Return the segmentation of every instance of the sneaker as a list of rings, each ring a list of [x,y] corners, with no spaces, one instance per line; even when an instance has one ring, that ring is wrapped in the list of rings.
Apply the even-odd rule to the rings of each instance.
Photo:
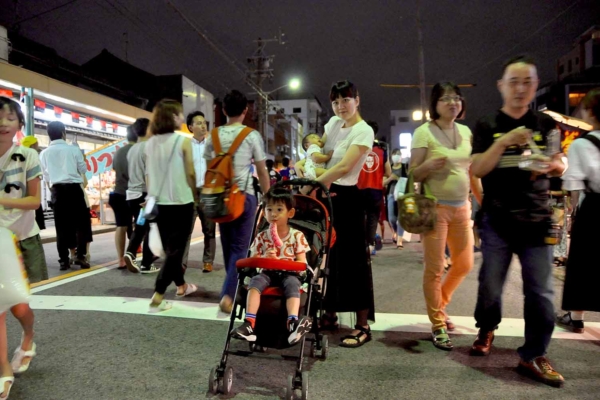
[[[62,271],[68,270],[69,269],[71,264],[70,260],[66,261],[60,261],[59,259],[59,264],[60,268],[58,268]]]
[[[142,266],[140,269],[140,273],[143,274],[147,274],[156,273],[160,271],[160,268],[157,267],[153,264],[149,265],[151,266]]]
[[[137,273],[139,273],[141,269],[137,262],[136,257],[135,255],[129,252],[126,252],[124,256],[124,260],[127,268],[130,272]]]
[[[256,341],[256,336],[252,327],[250,323],[245,320],[242,325],[235,329],[230,333],[233,338],[244,340],[251,342]]]
[[[575,333],[584,333],[585,329],[583,320],[574,320],[571,318],[571,314],[572,313],[568,312],[561,316],[557,315],[556,319],[558,324],[573,331]]]
[[[203,270],[202,272],[205,273],[209,273],[213,271],[213,267],[212,263],[204,263]]]
[[[371,245],[369,246],[370,254],[373,256],[377,255],[376,254],[376,250],[375,246]]]
[[[310,318],[305,316],[300,318],[300,320],[296,319],[291,320],[289,326],[290,335],[288,339],[289,344],[294,344],[301,340],[304,335],[310,331],[312,326],[312,322]]]
[[[80,269],[87,269],[91,268],[91,266],[89,262],[87,260],[85,256],[83,257],[77,257],[73,263],[73,264],[78,265],[82,268]]]

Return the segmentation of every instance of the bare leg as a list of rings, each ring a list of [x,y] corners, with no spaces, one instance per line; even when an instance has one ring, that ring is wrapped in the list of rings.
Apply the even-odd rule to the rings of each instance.
[[[127,232],[127,227],[117,227],[115,234],[115,245],[117,250],[117,254],[119,262],[119,266],[125,266],[125,262],[123,256],[124,256],[126,236]]]
[[[33,346],[34,330],[34,315],[31,309],[27,303],[23,303],[14,306],[11,308],[11,312],[21,325],[23,329],[23,341],[21,345],[21,349],[27,351],[31,350]],[[24,357],[22,361],[22,365],[26,365],[30,362],[31,358],[29,357]]]
[[[384,221],[379,221],[379,223],[381,231],[381,237],[382,243],[385,237],[385,225]]]
[[[255,314],[255,316],[260,306],[260,295],[259,291],[253,288],[250,288],[248,292],[247,304],[246,309],[246,313]]]
[[[6,319],[6,313],[2,313],[0,316],[0,362],[1,376],[4,377],[13,376],[12,369],[8,359],[8,346],[7,342]],[[5,394],[10,386],[10,383],[5,383],[3,390]],[[4,394],[2,398],[6,397]]]
[[[369,310],[368,309],[366,310],[357,311],[356,313],[357,321],[357,325],[362,326],[362,327],[367,329],[369,328],[368,319]],[[343,342],[350,345],[355,344],[356,344],[356,340],[352,339],[345,339]],[[361,331],[355,329],[351,333],[351,335],[360,335]]]
[[[286,306],[288,314],[288,316],[293,315],[299,316],[298,315],[300,304],[300,298],[295,297],[291,297],[286,300]],[[287,325],[289,328],[289,321],[288,319]]]

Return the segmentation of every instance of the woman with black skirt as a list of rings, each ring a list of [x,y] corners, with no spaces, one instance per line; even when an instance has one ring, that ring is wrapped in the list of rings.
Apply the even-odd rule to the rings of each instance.
[[[600,224],[600,87],[589,92],[582,101],[583,110],[583,119],[593,126],[593,131],[585,136],[574,141],[569,148],[568,159],[568,168],[563,178],[563,188],[571,192],[571,202],[575,208],[571,237],[571,243],[567,263],[562,306],[563,310],[570,310],[564,315],[558,317],[558,323],[568,327],[578,333],[584,333],[584,311],[600,311],[600,298],[597,294],[597,286],[600,279],[600,270],[596,261],[597,257],[598,228]],[[576,207],[581,194],[584,198]]]
[[[332,85],[330,97],[335,115],[325,126],[324,155],[333,149],[333,154],[327,165],[327,171],[316,180],[330,188],[332,198],[334,227],[337,237],[336,242],[331,252],[329,265],[330,273],[328,279],[325,303],[326,312],[321,321],[321,326],[325,329],[338,327],[336,312],[356,312],[357,324],[351,334],[342,338],[341,347],[360,347],[371,339],[369,320],[374,321],[374,306],[373,281],[365,237],[365,211],[357,185],[359,174],[374,141],[374,130],[363,120],[359,112],[360,100],[356,86],[347,80]]]

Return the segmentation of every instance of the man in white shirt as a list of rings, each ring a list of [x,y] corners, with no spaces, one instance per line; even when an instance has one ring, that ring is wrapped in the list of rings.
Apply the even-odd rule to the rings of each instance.
[[[40,162],[44,179],[51,190],[54,215],[57,237],[57,247],[59,258],[60,270],[67,270],[70,266],[69,250],[76,248],[75,264],[80,265],[83,270],[91,267],[86,258],[87,236],[77,232],[86,226],[84,218],[90,218],[86,204],[82,187],[84,180],[82,176],[88,171],[81,151],[78,147],[66,144],[66,128],[62,122],[54,121],[47,125],[48,135],[51,141],[49,147],[40,153]]]
[[[194,165],[196,176],[196,182],[197,194],[196,198],[200,198],[200,191],[203,185],[207,167],[206,160],[204,157],[205,147],[205,143],[208,132],[205,116],[201,111],[196,111],[189,114],[186,121],[188,128],[193,134],[192,144]],[[205,217],[202,204],[198,204],[196,208],[196,212],[200,220],[204,237],[203,268],[204,273],[212,272],[216,249],[216,243],[215,236],[216,224]],[[188,253],[189,249],[189,240],[186,248],[183,265],[187,266]]]

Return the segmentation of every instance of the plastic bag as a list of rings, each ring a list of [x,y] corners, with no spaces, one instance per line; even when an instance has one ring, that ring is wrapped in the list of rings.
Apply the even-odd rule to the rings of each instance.
[[[0,228],[0,254],[2,254],[2,262],[0,266],[0,313],[3,313],[13,306],[22,303],[28,303],[30,298],[29,283],[16,237],[12,232],[5,228]]]
[[[162,241],[158,227],[156,223],[150,223],[149,240],[148,244],[151,251],[154,255],[161,258],[165,258],[165,253],[163,247]]]

